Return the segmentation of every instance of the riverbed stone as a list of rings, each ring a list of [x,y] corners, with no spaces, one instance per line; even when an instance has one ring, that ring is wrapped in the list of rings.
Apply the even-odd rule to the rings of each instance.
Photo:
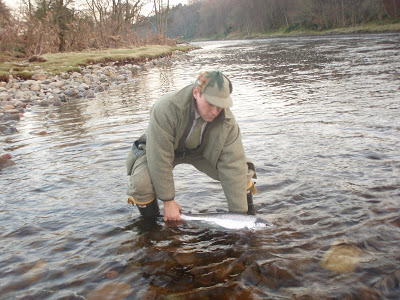
[[[89,89],[89,85],[85,83],[83,83],[79,85],[79,89],[84,90],[88,90]]]
[[[12,159],[12,155],[8,153],[0,155],[0,170],[10,166],[15,165],[15,163]]]
[[[5,111],[15,109],[15,106],[10,104],[6,104],[6,106],[5,104],[3,108]]]
[[[94,98],[95,96],[94,92],[92,91],[94,90],[86,90],[83,94],[84,97],[89,98]]]
[[[50,105],[50,100],[48,99],[43,99],[39,101],[39,105],[45,107]]]
[[[360,248],[354,245],[347,243],[339,243],[332,246],[324,255],[320,263],[322,267],[336,273],[346,273],[353,272],[357,266],[360,261],[360,257],[363,252]]]
[[[35,85],[31,86],[31,91],[40,91],[41,89],[40,85]]]
[[[40,81],[47,79],[47,75],[43,73],[37,73],[39,74],[34,74],[32,77],[33,80]]]
[[[64,92],[65,94],[66,95],[72,97],[76,95],[77,95],[78,91],[75,89],[71,88],[69,89]]]
[[[27,84],[29,86],[37,84],[38,83],[34,80],[28,80],[23,83]]]
[[[81,74],[77,72],[73,72],[71,75],[71,78],[77,78],[81,77]]]
[[[0,100],[2,101],[6,101],[10,99],[10,96],[8,92],[2,92],[4,93],[0,93]]]
[[[8,128],[9,127],[3,124],[0,124],[0,132],[4,134]],[[1,120],[1,116],[0,118]]]
[[[3,117],[3,120],[6,121],[19,121],[20,119],[20,115],[18,113],[14,113],[12,114],[8,114]]]
[[[8,109],[4,111],[8,114],[18,114],[20,111],[17,109]]]

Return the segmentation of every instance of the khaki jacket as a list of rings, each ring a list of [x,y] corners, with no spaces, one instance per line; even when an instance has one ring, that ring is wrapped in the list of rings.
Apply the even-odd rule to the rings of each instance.
[[[177,157],[185,155],[185,150],[183,143],[187,136],[194,118],[194,108],[193,85],[189,85],[181,90],[164,96],[155,103],[151,110],[149,123],[146,133],[139,140],[146,143],[146,152],[149,171],[157,198],[163,201],[173,200],[175,196],[175,190],[173,176],[174,161]],[[224,109],[217,118],[207,125],[200,148],[201,154],[216,170],[227,200],[229,210],[233,212],[248,212],[246,191],[248,166],[241,139],[240,129],[233,115],[229,109]]]

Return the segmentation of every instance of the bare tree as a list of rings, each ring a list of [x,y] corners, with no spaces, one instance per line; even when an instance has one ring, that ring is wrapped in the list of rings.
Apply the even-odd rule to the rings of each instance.
[[[91,13],[91,15],[95,22],[99,30],[101,40],[104,41],[105,37],[105,31],[104,33],[105,28],[106,18],[110,4],[108,0],[86,0],[86,2],[88,6]]]
[[[162,35],[167,36],[167,32],[168,16],[170,8],[169,5],[169,0],[167,0],[167,4],[165,5],[163,0],[154,0],[154,9],[156,21],[156,27],[157,33],[158,35]]]

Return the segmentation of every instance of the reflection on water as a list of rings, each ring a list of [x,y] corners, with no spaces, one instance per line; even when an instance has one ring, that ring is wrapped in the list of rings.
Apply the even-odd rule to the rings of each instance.
[[[287,38],[251,41],[204,42],[201,49],[185,54],[167,64],[141,71],[125,84],[117,86],[91,100],[79,99],[58,108],[33,108],[18,125],[18,134],[1,137],[1,149],[13,154],[17,165],[1,171],[0,220],[0,299],[21,298],[77,299],[82,296],[88,298],[134,299],[167,297],[182,299],[216,298],[289,299],[397,299],[399,290],[398,279],[400,239],[400,158],[398,147],[400,140],[400,35],[394,34],[316,38]],[[126,205],[127,178],[125,174],[124,161],[131,143],[146,129],[149,110],[158,97],[192,82],[201,69],[221,69],[232,79],[234,104],[233,110],[241,127],[246,154],[255,161],[258,172],[258,194],[255,198],[260,217],[276,225],[261,232],[224,231],[188,223],[166,228],[163,223],[141,224],[136,210]],[[178,201],[186,212],[227,210],[220,185],[189,167],[179,167],[174,171]]]

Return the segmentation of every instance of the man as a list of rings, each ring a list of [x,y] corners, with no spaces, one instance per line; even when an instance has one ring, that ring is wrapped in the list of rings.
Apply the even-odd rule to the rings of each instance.
[[[165,95],[155,103],[151,110],[149,123],[146,133],[136,140],[127,158],[127,171],[130,176],[130,186],[127,192],[130,197],[128,203],[136,204],[142,216],[146,218],[151,218],[159,214],[159,208],[157,198],[164,203],[164,221],[181,221],[181,207],[175,200],[175,192],[173,176],[173,168],[178,164],[187,163],[192,165],[212,178],[220,181],[227,200],[229,211],[233,212],[254,214],[254,207],[252,203],[252,194],[256,191],[250,178],[256,178],[254,165],[246,159],[242,143],[240,130],[236,121],[229,108],[232,104],[231,94],[232,90],[232,85],[229,79],[219,71],[203,72],[194,84],[189,85],[179,91]]]

